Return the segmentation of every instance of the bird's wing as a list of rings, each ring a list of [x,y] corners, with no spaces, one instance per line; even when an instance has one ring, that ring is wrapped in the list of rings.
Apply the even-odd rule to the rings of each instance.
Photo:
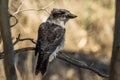
[[[65,28],[64,30],[61,26],[55,24],[46,22],[46,23],[41,24],[39,29],[38,32],[38,38],[36,47],[36,51],[35,54],[36,54],[41,51],[47,52],[46,51],[49,53],[53,52],[56,48],[59,44],[60,45],[61,42],[64,37],[65,32]]]

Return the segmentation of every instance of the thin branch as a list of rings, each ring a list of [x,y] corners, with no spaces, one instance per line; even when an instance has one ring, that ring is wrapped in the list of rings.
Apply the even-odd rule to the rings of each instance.
[[[15,54],[22,52],[28,51],[35,50],[35,47],[25,47],[27,48],[23,48],[15,50]]]
[[[56,0],[54,0],[46,6],[41,9],[46,9],[51,6],[51,5],[55,3]]]
[[[10,19],[12,16],[15,20],[15,23],[11,25],[9,26],[11,27],[13,27],[18,23],[18,19],[14,16],[10,14]]]
[[[21,35],[19,34],[17,38],[16,37],[16,41],[12,44],[15,45],[18,43],[18,42],[27,40],[32,42],[32,43],[36,44],[37,43],[33,40],[35,39],[30,38],[26,38],[20,39]]]
[[[42,8],[38,9],[33,8],[29,9],[27,9],[21,10],[21,6],[24,4],[21,4],[15,13],[12,14],[15,15],[21,12],[30,11],[43,11],[43,10],[47,12],[49,14],[50,14],[47,10],[47,8],[51,6],[51,5],[55,3],[56,0],[54,0],[46,6]],[[23,2],[22,1],[22,3],[23,3]]]
[[[35,48],[33,47],[25,47],[27,48],[23,48],[15,50],[14,49],[15,54],[22,52],[33,50],[35,50]],[[4,52],[1,52],[0,55],[0,59],[3,59],[4,57]]]
[[[14,15],[18,14],[22,7],[24,2],[24,1],[25,0],[21,1],[20,5],[15,13],[12,14]]]
[[[46,9],[48,8],[44,9],[44,11],[48,13],[50,15],[49,11]]]
[[[102,73],[98,70],[91,67],[91,64],[90,66],[85,63],[84,61],[80,61],[65,54],[61,52],[58,53],[60,54],[56,57],[58,58],[72,64],[78,67],[90,70],[94,72],[100,76],[102,77],[109,78],[109,75]]]
[[[49,14],[50,14],[48,10],[46,9],[49,7],[53,4],[54,4],[56,0],[54,0],[46,6],[40,9],[33,9],[35,8],[22,10],[21,9],[24,3],[24,0],[22,0],[20,4],[20,5],[15,13],[11,14],[10,15],[10,19],[12,16],[15,20],[15,23],[14,24],[9,27],[11,27],[15,26],[18,22],[18,20],[15,15],[21,12],[28,11],[44,11],[48,13]]]

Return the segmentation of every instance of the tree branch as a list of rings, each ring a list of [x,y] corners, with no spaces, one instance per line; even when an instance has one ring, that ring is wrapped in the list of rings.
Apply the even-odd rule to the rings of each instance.
[[[35,44],[37,43],[33,40],[35,39],[29,38],[20,39],[20,35],[21,37],[20,33],[16,39],[16,41],[12,44],[15,45],[18,43],[18,42],[27,40],[33,42],[31,43]]]
[[[9,18],[10,16],[9,17],[8,6],[8,2],[10,1],[6,0],[0,0],[0,30],[3,42],[3,45],[4,55],[5,53],[4,58],[4,68],[5,72],[6,80],[17,80],[16,69],[15,71],[14,60],[14,53],[12,41],[11,35],[10,24]]]
[[[12,14],[14,15],[18,14],[22,7],[24,2],[24,0],[22,1],[21,2],[16,12]]]
[[[17,11],[13,13],[14,14],[9,13],[10,15],[10,19],[12,16],[15,20],[15,22],[12,26],[11,24],[10,27],[14,27],[18,22],[18,20],[15,15],[16,15],[21,12],[28,11],[44,11],[48,13],[49,14],[50,14],[48,10],[46,9],[49,7],[53,4],[54,4],[56,0],[54,0],[46,6],[42,8],[38,9],[33,9],[35,8],[22,10],[21,9],[24,3],[24,0],[20,3],[20,5],[17,10]]]
[[[109,78],[109,75],[102,73],[98,70],[95,69],[88,65],[83,61],[80,61],[65,54],[61,52],[59,52],[59,55],[58,53],[57,58],[67,62],[77,67],[87,69],[91,71],[92,71],[100,76],[105,78]],[[27,48],[23,48],[15,50],[15,54],[27,51],[34,50],[36,49],[33,47],[25,47]],[[0,58],[3,58],[4,57],[2,52],[0,55]]]
[[[100,76],[102,77],[109,78],[109,75],[102,73],[98,70],[97,70],[92,67],[88,65],[83,61],[80,61],[67,55],[64,53],[60,52],[58,56],[56,57],[62,60],[72,64],[72,65],[82,68],[87,69],[94,72]]]
[[[10,15],[10,19],[12,16],[15,20],[15,23],[11,25],[10,26],[10,27],[14,27],[18,22],[18,19],[16,17],[9,13]]]
[[[24,0],[20,3],[20,5],[17,10],[17,11],[13,13],[14,14],[9,13],[10,15],[10,19],[12,16],[15,20],[15,23],[12,25],[9,26],[11,27],[15,26],[18,22],[18,20],[15,15],[16,15],[21,12],[28,11],[44,11],[48,13],[49,14],[50,14],[48,10],[46,9],[49,7],[53,4],[54,4],[56,0],[54,0],[46,6],[42,8],[38,9],[33,9],[35,8],[22,10],[21,9],[24,3]]]
[[[35,8],[21,10],[22,5],[23,7],[24,0],[23,0],[21,4],[18,8],[16,12],[12,14],[15,15],[22,12],[27,11],[44,11],[48,13],[49,14],[50,14],[47,10],[47,8],[51,6],[51,5],[55,3],[56,0],[54,0],[46,6],[42,8],[38,9],[33,9]]]

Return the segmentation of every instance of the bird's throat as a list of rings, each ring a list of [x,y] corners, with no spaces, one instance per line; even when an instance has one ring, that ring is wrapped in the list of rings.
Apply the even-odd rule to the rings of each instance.
[[[61,27],[65,28],[65,22],[63,21],[58,20],[60,19],[54,19],[50,20],[47,20],[47,21],[61,26]]]

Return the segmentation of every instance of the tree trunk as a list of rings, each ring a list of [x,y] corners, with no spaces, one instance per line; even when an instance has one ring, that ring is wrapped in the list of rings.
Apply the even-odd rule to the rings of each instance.
[[[108,80],[120,80],[120,0],[116,0],[116,8],[115,21],[115,26],[114,35],[113,48],[111,62],[111,66],[110,79]]]
[[[10,26],[9,18],[8,7],[8,0],[0,0],[0,26],[1,34],[3,41],[4,51],[5,55],[4,60],[4,66],[5,70],[6,80],[16,80],[17,78],[14,65],[14,54],[12,41],[11,37]]]

